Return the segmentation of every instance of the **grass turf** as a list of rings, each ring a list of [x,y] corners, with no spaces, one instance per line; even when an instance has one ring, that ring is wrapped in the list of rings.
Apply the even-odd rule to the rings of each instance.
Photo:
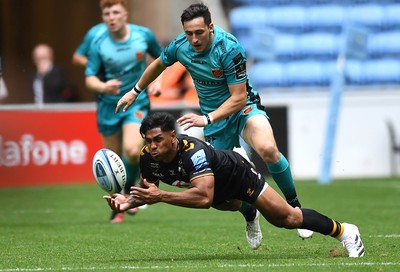
[[[296,185],[303,206],[313,208],[326,215],[339,221],[355,223],[359,226],[366,249],[366,257],[357,259],[350,259],[341,244],[334,239],[316,233],[312,239],[304,240],[298,238],[295,230],[278,229],[264,220],[261,221],[264,238],[263,244],[256,252],[248,248],[244,233],[244,221],[239,213],[211,210],[198,210],[176,207],[160,203],[153,205],[133,216],[126,215],[124,224],[108,224],[110,210],[102,198],[103,192],[94,184],[38,187],[0,188],[0,272],[13,271],[182,271],[289,271],[400,271],[400,243],[399,212],[400,179],[368,179],[364,180],[338,180],[328,185],[320,185],[313,181],[299,181]],[[169,191],[173,188],[162,186]],[[268,181],[276,189],[275,183]]]

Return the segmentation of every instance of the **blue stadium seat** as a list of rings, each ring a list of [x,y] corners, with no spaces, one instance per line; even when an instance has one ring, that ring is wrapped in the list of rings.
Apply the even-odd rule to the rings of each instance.
[[[300,58],[298,42],[299,40],[299,35],[283,34],[281,33],[275,37],[275,53],[278,59],[285,61],[289,59],[296,59]]]
[[[389,59],[380,59],[378,60],[368,61],[365,65],[365,75],[367,79],[367,84],[373,84],[377,85],[382,84],[400,84],[400,65],[399,60]]]
[[[229,14],[229,18],[232,30],[235,31],[240,31],[249,30],[253,27],[260,27],[265,26],[268,19],[267,9],[255,6],[240,6],[232,9]]]
[[[368,51],[370,56],[375,57],[390,57],[388,56],[396,57],[400,57],[400,30],[395,31],[379,32],[371,35],[368,39]]]
[[[247,51],[248,57],[255,61],[262,61],[271,60],[275,59],[275,44],[276,38],[278,34],[275,30],[268,28],[262,28],[254,27],[251,31],[251,39],[250,45]]]
[[[385,27],[391,29],[391,28],[400,27],[400,4],[392,4],[384,6],[384,22],[383,22]]]
[[[267,10],[263,8],[255,6],[240,6],[232,9],[229,14],[229,18],[232,32],[235,35],[246,50],[249,50],[251,46],[251,28],[256,27],[262,28],[266,26],[267,18],[268,20]]]
[[[324,62],[312,60],[305,60],[303,61],[295,61],[286,63],[286,72],[287,80],[291,86],[327,86],[330,84],[332,76],[334,75],[335,63],[334,61],[328,61]]]
[[[345,20],[345,8],[338,4],[329,4],[327,5],[316,5],[310,6],[307,10],[307,27],[314,30],[329,31],[337,32],[341,31],[343,25]]]
[[[359,25],[372,28],[376,28],[378,29],[383,28],[384,16],[385,16],[383,6],[378,4],[362,4],[364,5],[358,4],[360,5],[355,5],[347,8],[346,16],[350,24],[355,25]]]
[[[299,42],[299,35],[291,34],[284,34],[273,29],[268,28],[262,29],[254,28],[252,32],[250,47],[248,51],[248,56],[255,61],[277,60],[284,61],[300,58],[298,42]]]
[[[284,70],[284,64],[277,62],[260,62],[255,64],[250,67],[249,72],[249,78],[254,87],[258,89],[261,88],[275,86],[284,86],[286,78]]]
[[[400,65],[399,61],[392,59],[380,59],[376,60],[367,60],[361,61],[351,60],[347,61],[346,68],[346,73],[348,84],[353,85],[370,85],[389,84],[398,85],[400,82]]]
[[[341,35],[330,34],[326,32],[314,32],[316,33],[311,33],[300,35],[298,45],[301,56],[304,58],[311,57],[309,58],[333,59],[337,57],[339,53],[341,45]]]
[[[307,9],[303,6],[297,5],[286,5],[282,6],[269,8],[267,10],[268,15],[267,16],[267,22],[268,26],[275,28],[279,30],[288,31],[300,32],[304,31],[304,29],[307,19],[305,10]]]

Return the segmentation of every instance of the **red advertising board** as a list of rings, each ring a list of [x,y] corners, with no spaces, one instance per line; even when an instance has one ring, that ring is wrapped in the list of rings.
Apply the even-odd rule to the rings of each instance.
[[[91,166],[94,153],[102,147],[101,137],[97,130],[95,110],[0,110],[0,187],[55,184],[87,182],[94,182]]]

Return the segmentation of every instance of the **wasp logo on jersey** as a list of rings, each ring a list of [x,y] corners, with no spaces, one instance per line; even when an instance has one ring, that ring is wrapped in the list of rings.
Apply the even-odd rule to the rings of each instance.
[[[186,140],[183,140],[184,146],[183,148],[186,152],[194,148],[194,143],[190,143]]]

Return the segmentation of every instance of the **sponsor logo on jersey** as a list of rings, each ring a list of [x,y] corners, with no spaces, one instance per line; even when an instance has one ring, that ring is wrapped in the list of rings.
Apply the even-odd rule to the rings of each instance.
[[[223,73],[223,70],[219,68],[211,68],[212,73],[215,78],[219,78],[222,77]]]
[[[136,53],[136,58],[139,62],[140,61],[143,59],[144,55],[145,54],[141,51],[137,52]]]
[[[238,64],[242,62],[244,59],[243,55],[240,53],[234,57],[233,60],[234,64]]]
[[[208,161],[207,163],[206,156],[204,150],[205,149],[200,149],[202,150],[199,150],[191,156],[191,160],[193,164],[196,171],[198,171],[208,166]]]
[[[135,112],[135,118],[138,118],[136,119],[142,120],[144,118],[144,114],[143,111],[139,110]]]
[[[244,63],[240,63],[242,64],[237,64],[235,67],[235,75],[236,79],[242,79],[246,77],[246,64]]]
[[[193,60],[192,58],[191,63],[202,64],[207,64],[207,62],[203,60]]]
[[[246,115],[250,113],[252,111],[252,107],[249,105],[250,106],[246,106],[246,107],[242,109],[242,113]]]
[[[250,188],[248,188],[246,192],[249,197],[250,197],[254,194],[254,190]]]

